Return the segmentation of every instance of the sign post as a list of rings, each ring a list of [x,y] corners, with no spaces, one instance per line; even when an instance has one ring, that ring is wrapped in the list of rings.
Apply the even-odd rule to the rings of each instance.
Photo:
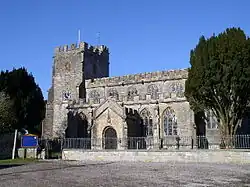
[[[16,158],[15,157],[16,144],[17,134],[17,129],[15,129],[14,142],[12,152],[12,159]]]

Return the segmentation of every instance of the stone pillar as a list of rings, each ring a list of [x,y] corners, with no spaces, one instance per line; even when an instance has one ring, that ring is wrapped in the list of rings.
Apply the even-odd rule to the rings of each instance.
[[[193,127],[192,135],[192,139],[193,143],[192,141],[193,145],[193,149],[197,149],[197,141],[196,128],[197,128],[195,124],[196,123],[191,123],[191,124]]]
[[[98,150],[102,149],[102,143],[101,138],[103,137],[97,137],[96,126],[95,122],[93,122],[93,126],[91,132],[91,149],[94,150]]]
[[[157,127],[153,129],[153,149],[159,149],[160,145],[159,147],[159,138],[158,133],[159,135],[158,130],[158,128]]]
[[[128,128],[127,123],[125,117],[123,120],[123,125],[122,123],[123,129],[123,133],[121,141],[121,148],[123,149],[127,149],[128,147],[127,143],[128,144],[127,134],[128,134],[127,130],[128,132]]]
[[[96,145],[94,133],[94,129],[92,126],[91,137],[91,150],[96,150]]]
[[[160,123],[158,122],[160,122],[159,115],[159,109],[158,104],[154,109],[155,117],[154,115],[155,120],[154,118],[153,133],[153,149],[159,149],[160,145],[159,142],[160,144],[159,140],[160,138],[159,135],[159,127]]]

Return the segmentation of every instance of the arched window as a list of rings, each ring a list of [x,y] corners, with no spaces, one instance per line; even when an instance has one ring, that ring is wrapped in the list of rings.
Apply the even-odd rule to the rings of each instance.
[[[148,94],[151,95],[151,99],[154,99],[155,100],[159,98],[158,93],[158,87],[156,85],[152,84],[148,86],[147,91]]]
[[[113,88],[111,89],[109,89],[107,93],[108,97],[113,98],[116,100],[119,100],[119,95],[117,90]]]
[[[177,95],[175,96],[181,98],[184,97],[184,85],[182,83],[178,82],[173,82],[175,83],[172,83],[170,88],[171,92],[171,93],[175,93]]]
[[[175,115],[174,110],[170,109],[172,108],[168,108],[164,111],[163,116],[164,129],[165,135],[177,135],[177,120]]]
[[[100,93],[98,91],[94,90],[92,90],[89,94],[89,98],[93,100],[93,103],[98,104],[96,103],[100,103]]]
[[[143,109],[141,113],[142,122],[143,128],[143,135],[146,136],[153,136],[153,122],[152,117],[150,113],[147,109]]]
[[[134,99],[134,95],[135,97],[138,93],[136,88],[132,86],[128,88],[127,96],[127,100],[129,101],[133,101]]]

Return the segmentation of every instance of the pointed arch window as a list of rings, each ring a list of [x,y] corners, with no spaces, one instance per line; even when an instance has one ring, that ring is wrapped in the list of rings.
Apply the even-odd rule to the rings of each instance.
[[[159,91],[157,86],[153,84],[152,84],[148,86],[147,91],[148,94],[151,95],[151,99],[155,100],[159,98],[158,91]]]
[[[174,110],[170,109],[172,108],[168,108],[164,111],[163,116],[164,129],[165,135],[177,135],[177,120],[175,115]]]
[[[129,101],[133,101],[135,96],[138,95],[137,89],[134,87],[132,86],[128,88],[127,96],[127,100]]]
[[[146,136],[153,136],[153,122],[152,117],[150,113],[147,109],[143,109],[141,113],[142,122],[143,128],[143,135]]]
[[[118,101],[119,99],[119,95],[117,90],[115,89],[109,89],[107,93],[108,97],[113,98]]]
[[[98,104],[96,103],[100,103],[100,93],[96,90],[92,90],[89,94],[89,98],[93,100],[93,103]]]

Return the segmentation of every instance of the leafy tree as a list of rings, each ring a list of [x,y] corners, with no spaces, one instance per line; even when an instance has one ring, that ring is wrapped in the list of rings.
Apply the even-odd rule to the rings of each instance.
[[[12,129],[12,125],[16,123],[16,118],[14,110],[14,102],[10,99],[11,98],[4,93],[5,92],[0,92],[0,135],[1,133],[10,132]]]
[[[188,69],[189,75],[185,85],[185,95],[195,113],[211,110],[215,116],[219,121],[219,129],[222,137],[231,136],[235,134],[237,129],[241,123],[246,111],[247,105],[249,104],[250,92],[250,40],[240,28],[228,28],[217,36],[214,35],[207,39],[203,36],[200,39],[197,46],[190,52],[190,60],[191,68]]]
[[[25,68],[21,68],[17,69],[13,69],[12,71],[1,72],[0,77],[0,90],[6,93],[14,103],[14,111],[16,119],[16,123],[12,125],[12,128],[20,129],[24,128],[28,130],[33,133],[37,132],[45,115],[45,104],[43,96],[40,88],[35,82],[33,75],[28,73]]]

